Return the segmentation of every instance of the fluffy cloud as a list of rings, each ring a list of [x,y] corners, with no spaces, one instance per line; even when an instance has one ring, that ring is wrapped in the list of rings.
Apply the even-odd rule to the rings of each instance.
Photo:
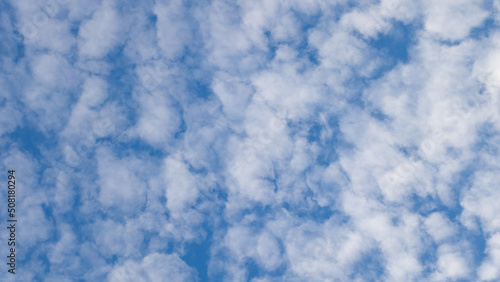
[[[438,3],[431,1],[426,1],[425,18],[425,26],[426,30],[440,39],[453,41],[462,39],[468,35],[472,28],[477,27],[487,18],[488,12],[483,9],[480,2],[465,0],[461,0],[459,1],[442,1]]]
[[[96,57],[101,57],[107,54],[114,46],[120,42],[122,35],[126,33],[126,22],[122,22],[122,18],[117,13],[114,2],[110,0],[111,1],[103,1],[102,8],[97,10],[93,15],[91,19],[82,24],[79,30],[80,41],[79,42],[79,52],[81,56]]]
[[[99,184],[100,188],[98,200],[103,206],[117,208],[126,214],[131,214],[138,211],[145,204],[145,193],[148,188],[144,178],[147,174],[147,167],[138,159],[134,157],[130,157],[128,161],[124,162],[114,156],[110,149],[102,148],[96,151],[98,157],[98,164]]]
[[[136,125],[130,132],[132,136],[137,136],[144,140],[153,146],[158,147],[164,146],[170,142],[175,138],[174,134],[178,131],[181,124],[181,118],[179,115],[178,111],[174,106],[170,97],[160,92],[156,92],[152,95],[145,95],[140,97],[139,117]]]
[[[168,255],[157,253],[153,253],[143,258],[140,262],[130,261],[125,262],[122,266],[118,266],[111,271],[107,278],[111,281],[195,281],[196,277],[196,271],[187,266],[177,255],[173,254]]]

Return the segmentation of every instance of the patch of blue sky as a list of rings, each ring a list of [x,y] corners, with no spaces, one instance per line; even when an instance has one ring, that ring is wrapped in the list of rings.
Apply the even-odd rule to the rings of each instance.
[[[209,99],[210,97],[214,95],[211,89],[210,81],[206,80],[205,81],[197,79],[189,78],[188,79],[186,83],[187,85],[187,91],[193,95],[194,96],[200,99],[205,100]]]
[[[329,165],[338,161],[340,152],[348,152],[353,150],[354,146],[345,140],[339,128],[339,121],[337,116],[332,116],[325,118],[325,122],[319,122],[319,120],[314,120],[311,122],[306,123],[307,137],[308,143],[315,144],[320,148],[321,152],[314,161],[314,164],[318,166],[328,167]]]
[[[495,20],[491,18],[487,18],[484,22],[482,26],[478,27],[472,29],[470,33],[470,38],[475,39],[479,39],[491,36],[492,32],[494,32],[497,27],[498,29],[498,25],[495,22]]]
[[[211,248],[213,245],[213,235],[211,229],[213,228],[209,224],[205,224],[203,229],[207,231],[207,234],[201,241],[197,242],[187,243],[184,248],[185,253],[181,258],[190,266],[197,270],[198,276],[199,281],[210,281],[209,277],[208,266],[210,260],[211,254]]]
[[[22,38],[19,32],[15,29],[11,30],[6,28],[11,28],[18,21],[14,14],[15,12],[11,4],[5,1],[0,2],[0,11],[2,11],[2,17],[7,17],[8,21],[5,18],[5,22],[9,22],[11,25],[0,25],[0,38],[2,39],[0,42],[0,55],[12,60],[17,63],[20,58],[24,55],[24,47],[22,43]],[[5,69],[0,68],[3,72]]]
[[[307,205],[303,203],[305,202],[314,203],[314,194],[309,191],[304,194],[304,202],[303,202],[296,204],[291,204],[285,201],[282,206],[286,210],[292,215],[297,217],[297,218],[309,220],[320,223],[324,223],[334,217],[338,220],[341,219],[347,221],[347,219],[343,213],[338,211],[333,210],[336,207],[326,206],[322,207],[317,204],[311,204]]]
[[[105,62],[110,64],[111,68],[109,74],[103,76],[108,83],[108,91],[111,93],[110,98],[119,99],[125,97],[122,99],[127,99],[130,95],[134,86],[142,82],[138,82],[134,78],[134,74],[133,72],[136,66],[124,53],[125,45],[118,45],[110,52],[107,54]],[[146,87],[147,90],[147,84]]]
[[[457,181],[458,184],[450,184],[448,188],[449,188],[449,193],[450,199],[453,203],[445,203],[436,195],[432,197],[421,197],[415,194],[410,198],[412,202],[411,205],[415,210],[415,212],[418,212],[423,215],[428,215],[434,212],[439,212],[445,215],[452,221],[457,221],[462,211],[462,208],[459,203],[460,197],[460,183]],[[414,186],[421,188],[418,183]],[[436,182],[431,185],[437,185]]]
[[[411,47],[415,42],[415,34],[417,27],[413,24],[407,24],[397,21],[392,22],[390,31],[379,34],[374,38],[367,40],[368,45],[382,54],[380,55],[387,65],[384,70],[390,69],[396,64],[400,63],[405,64],[411,59]],[[384,73],[381,69],[381,73],[374,77],[379,77]]]
[[[22,151],[27,153],[32,156],[38,160],[43,161],[44,157],[42,151],[46,149],[54,148],[56,145],[48,137],[45,133],[39,131],[35,125],[26,124],[23,126],[17,127],[13,132],[4,134],[4,138],[8,138],[12,144],[5,150],[11,150],[16,148]]]
[[[496,23],[494,18],[490,15],[490,17],[486,18],[482,24],[481,26],[475,27],[471,29],[469,37],[473,39],[480,39],[485,37],[489,37],[498,27],[498,23]],[[487,11],[493,11],[494,9],[494,0],[484,0],[486,1],[481,1],[482,8]]]
[[[497,156],[500,151],[499,145],[498,145],[497,141],[500,135],[498,131],[495,127],[491,122],[481,124],[477,129],[478,133],[477,131],[478,136],[477,140],[473,147],[474,151],[478,153],[485,153],[491,156]],[[479,159],[477,165],[481,165],[481,164]]]
[[[260,278],[264,277],[272,279],[277,279],[279,280],[285,273],[287,268],[285,264],[282,264],[274,270],[270,271],[267,270],[257,263],[255,259],[251,258],[247,258],[245,263],[245,267],[248,272],[247,278],[246,280],[247,282],[251,282],[253,279]]]
[[[474,268],[479,268],[482,262],[486,257],[486,239],[488,235],[482,231],[481,227],[476,231],[472,231],[468,230],[462,226],[460,226],[460,232],[465,239],[468,243],[470,247],[472,257],[472,261],[471,263]]]
[[[118,158],[122,158],[130,156],[140,156],[147,157],[149,162],[155,162],[162,159],[169,154],[160,148],[156,148],[144,141],[139,139],[123,140],[124,141],[117,140],[112,137],[103,137],[96,140],[96,145],[105,145],[111,148]]]
[[[279,207],[276,207],[259,203],[255,203],[252,208],[244,208],[238,211],[238,213],[234,215],[234,222],[240,222],[247,216],[251,215],[254,220],[246,224],[249,228],[250,226],[254,232],[259,232],[265,228],[266,224],[269,219],[274,217],[276,213],[279,209]]]
[[[382,253],[378,248],[374,248],[363,255],[362,259],[355,263],[353,267],[353,271],[349,278],[353,280],[357,279],[361,279],[363,281],[377,281],[381,279],[385,273],[385,269],[384,265],[385,259]]]
[[[390,117],[378,109],[375,109],[370,112],[370,116],[382,122],[390,123],[391,119]]]

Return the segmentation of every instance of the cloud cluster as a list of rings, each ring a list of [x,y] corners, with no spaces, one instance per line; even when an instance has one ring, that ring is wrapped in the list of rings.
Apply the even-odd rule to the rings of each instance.
[[[0,41],[0,138],[2,171],[14,168],[19,179],[19,272],[16,279],[62,281],[84,280],[135,281],[449,281],[462,280],[494,281],[500,279],[500,226],[498,211],[500,103],[500,59],[499,3],[488,1],[339,0],[229,1],[112,1],[21,0],[1,2]],[[2,282],[14,279],[5,272],[0,275]],[[6,202],[6,193],[0,193],[0,201]]]

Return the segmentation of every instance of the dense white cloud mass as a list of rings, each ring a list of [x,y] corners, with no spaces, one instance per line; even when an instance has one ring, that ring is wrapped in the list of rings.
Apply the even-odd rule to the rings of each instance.
[[[16,169],[17,267],[15,276],[3,269],[0,281],[494,281],[500,280],[500,159],[500,5],[499,1],[325,0],[193,1],[172,0],[123,1],[13,0],[0,2],[0,120],[1,172]],[[0,233],[2,257],[8,254],[6,229]],[[9,200],[5,189],[0,195],[1,206]],[[4,209],[1,217],[4,223],[9,217]]]

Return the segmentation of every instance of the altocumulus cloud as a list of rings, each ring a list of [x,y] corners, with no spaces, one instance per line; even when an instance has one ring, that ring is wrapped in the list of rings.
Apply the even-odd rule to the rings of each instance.
[[[4,263],[1,281],[458,281],[500,281],[500,189],[500,67],[500,5],[499,1],[333,0],[180,1],[46,0],[1,1],[0,6],[0,167],[6,176],[8,168],[17,170],[18,246],[16,275],[8,273]],[[2,255],[8,254],[6,229],[0,233]],[[0,202],[8,203],[6,189],[0,193]],[[2,203],[1,219],[6,222],[7,212]]]

